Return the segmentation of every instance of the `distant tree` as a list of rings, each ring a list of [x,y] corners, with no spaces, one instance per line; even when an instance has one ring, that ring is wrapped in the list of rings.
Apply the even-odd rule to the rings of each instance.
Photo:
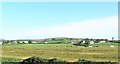
[[[100,41],[101,40],[97,39],[96,38],[95,43],[99,43]]]
[[[5,41],[5,39],[2,44],[7,44],[11,42],[8,40]]]
[[[4,44],[8,44],[7,43],[6,41],[3,41],[2,45]]]
[[[112,37],[112,42],[114,39],[114,37]]]
[[[25,44],[24,40],[22,43]]]
[[[17,41],[18,44],[21,44],[19,43],[21,42]]]
[[[86,40],[86,43],[84,43],[88,46],[90,44],[90,40]]]
[[[31,44],[33,42],[30,40],[28,40],[28,44]]]
[[[108,39],[105,39],[106,42],[108,42]]]

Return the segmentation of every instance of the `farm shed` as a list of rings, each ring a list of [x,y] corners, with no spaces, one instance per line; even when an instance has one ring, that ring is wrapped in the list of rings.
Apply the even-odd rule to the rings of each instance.
[[[3,41],[0,41],[0,45],[2,45]]]
[[[19,40],[19,43],[26,43],[27,45],[28,41],[29,40]]]
[[[36,43],[38,42],[33,40],[32,43]]]
[[[84,40],[80,41],[80,44],[94,44],[94,41],[92,40]]]

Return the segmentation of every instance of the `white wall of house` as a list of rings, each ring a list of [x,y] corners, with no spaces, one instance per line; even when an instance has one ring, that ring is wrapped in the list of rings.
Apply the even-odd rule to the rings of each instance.
[[[83,41],[82,40],[81,44],[85,44],[87,42]]]
[[[38,43],[36,41],[32,41],[32,43]]]
[[[47,43],[49,42],[44,42]]]
[[[73,44],[74,44],[74,42],[70,42]]]
[[[28,43],[28,41],[24,41],[24,43]]]
[[[17,41],[13,41],[13,43],[17,44]]]
[[[3,42],[0,42],[0,44],[1,46]]]
[[[19,43],[24,43],[22,42],[27,43],[28,43],[28,41],[19,41]]]
[[[100,43],[105,43],[107,41],[100,41]]]
[[[19,41],[19,43],[23,43],[25,41]]]

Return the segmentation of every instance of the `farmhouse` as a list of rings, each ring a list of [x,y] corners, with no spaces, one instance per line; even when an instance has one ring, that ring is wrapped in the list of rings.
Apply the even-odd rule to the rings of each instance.
[[[96,39],[96,41],[95,39],[96,43],[107,43],[109,41],[106,39]]]
[[[80,44],[94,44],[94,41],[92,40],[84,40],[80,41]]]
[[[85,44],[86,42],[87,41],[84,40],[80,41],[80,44]]]
[[[3,41],[1,39],[0,41],[0,45],[2,45]]]
[[[105,43],[107,41],[101,41],[98,43]]]
[[[39,42],[36,42],[38,41],[33,40],[30,42],[34,44]]]
[[[30,40],[16,40],[20,43],[24,43],[28,44],[28,41]]]
[[[49,42],[44,42],[47,43]]]
[[[73,44],[78,44],[78,42],[70,42]]]
[[[12,42],[14,43],[18,44],[17,43],[16,39],[15,41]]]

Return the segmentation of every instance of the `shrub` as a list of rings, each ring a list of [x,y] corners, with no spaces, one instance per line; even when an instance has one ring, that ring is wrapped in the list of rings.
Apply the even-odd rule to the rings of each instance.
[[[47,59],[42,58],[34,56],[32,57],[31,57],[27,59],[23,60],[23,63],[29,63],[42,62],[47,62]]]
[[[95,62],[93,61],[82,59],[80,59],[76,62]]]
[[[51,59],[47,59],[34,56],[32,57],[31,57],[27,59],[23,60],[23,62],[21,63],[26,64],[35,64],[42,63],[47,64],[48,62],[48,64],[56,62],[66,62],[55,58]]]

